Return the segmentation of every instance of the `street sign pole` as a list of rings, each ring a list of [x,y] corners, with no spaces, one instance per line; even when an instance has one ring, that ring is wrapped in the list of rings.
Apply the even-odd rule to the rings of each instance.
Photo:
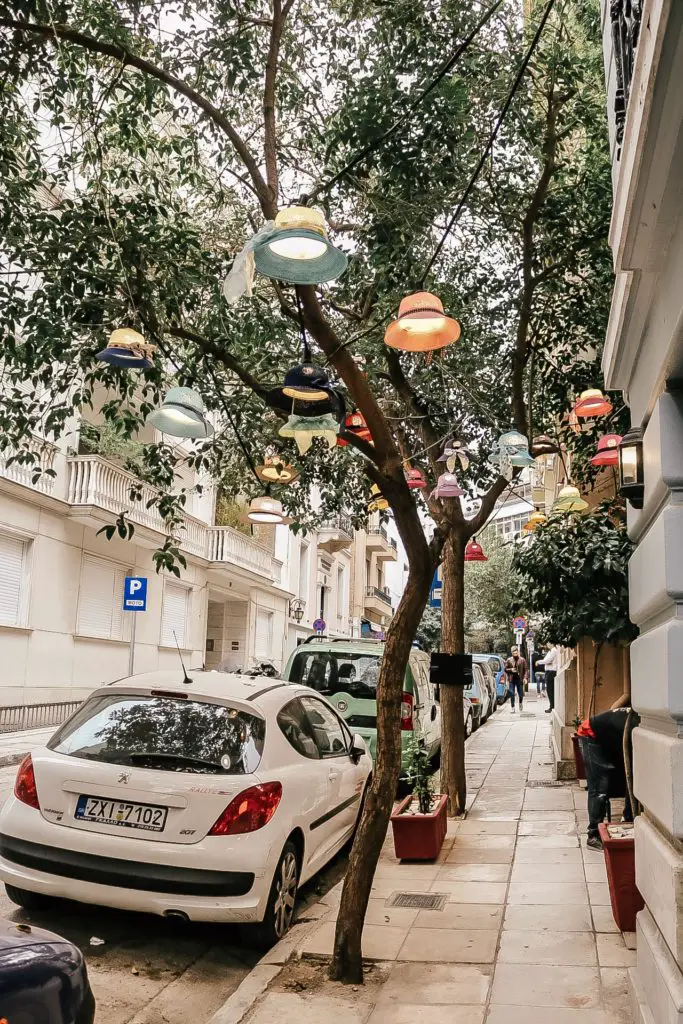
[[[134,674],[134,664],[135,646],[136,632],[137,614],[132,611],[132,619],[131,636],[129,650],[129,660],[128,675],[131,676]]]
[[[147,595],[147,578],[141,577],[126,577],[124,581],[123,602],[123,612],[130,612],[133,616],[131,627],[131,637],[129,647],[129,659],[128,674],[132,677],[134,670],[135,647],[136,633],[137,613],[146,611]]]

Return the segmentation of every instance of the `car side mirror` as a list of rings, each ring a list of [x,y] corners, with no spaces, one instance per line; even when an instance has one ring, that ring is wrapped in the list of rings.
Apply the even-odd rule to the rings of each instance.
[[[436,719],[437,715],[437,710],[436,705],[435,703],[432,707],[431,712],[431,720],[433,723]]]
[[[357,734],[353,734],[352,743],[349,755],[351,760],[354,764],[358,764],[363,756],[367,753],[367,748],[364,738]]]

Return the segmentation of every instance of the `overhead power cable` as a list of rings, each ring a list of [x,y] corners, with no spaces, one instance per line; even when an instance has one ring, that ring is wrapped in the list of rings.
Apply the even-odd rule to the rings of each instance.
[[[424,271],[419,283],[419,288],[423,286],[428,274],[439,257],[448,236],[457,222],[467,200],[490,153],[496,138],[519,87],[526,70],[536,49],[555,2],[555,0],[548,0],[547,4],[533,38],[487,142],[485,149],[452,216],[437,246]]]
[[[410,104],[404,114],[399,117],[385,132],[362,149],[338,172],[327,182],[319,185],[310,193],[305,196],[304,200],[308,204],[320,195],[329,191],[337,182],[351,171],[362,161],[397,131],[451,70],[479,33],[505,0],[495,0],[465,39],[459,44],[451,55],[442,66],[437,74]]]

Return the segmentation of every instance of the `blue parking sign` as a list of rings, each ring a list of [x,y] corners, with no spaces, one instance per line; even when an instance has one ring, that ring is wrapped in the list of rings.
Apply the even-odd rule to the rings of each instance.
[[[123,610],[137,612],[146,611],[147,593],[147,586],[148,582],[147,578],[141,577],[126,577],[124,583]]]
[[[429,606],[435,608],[442,608],[442,591],[441,566],[438,566],[434,574],[432,585],[430,589]]]

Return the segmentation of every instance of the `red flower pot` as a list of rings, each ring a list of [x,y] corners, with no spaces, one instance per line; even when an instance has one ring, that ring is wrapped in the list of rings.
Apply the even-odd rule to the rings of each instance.
[[[574,733],[570,735],[573,747],[576,766],[576,776],[578,780],[586,780],[585,766],[581,749],[578,735]]]
[[[610,835],[610,827],[605,823],[599,823],[599,831],[603,844],[613,916],[616,923],[621,931],[636,931],[636,915],[644,906],[644,902],[636,886],[635,875],[635,845],[632,827],[627,830],[632,834],[626,837]]]
[[[447,832],[447,795],[437,796],[435,806],[428,814],[406,813],[413,799],[412,794],[400,802],[391,817],[396,857],[400,860],[437,860]]]

